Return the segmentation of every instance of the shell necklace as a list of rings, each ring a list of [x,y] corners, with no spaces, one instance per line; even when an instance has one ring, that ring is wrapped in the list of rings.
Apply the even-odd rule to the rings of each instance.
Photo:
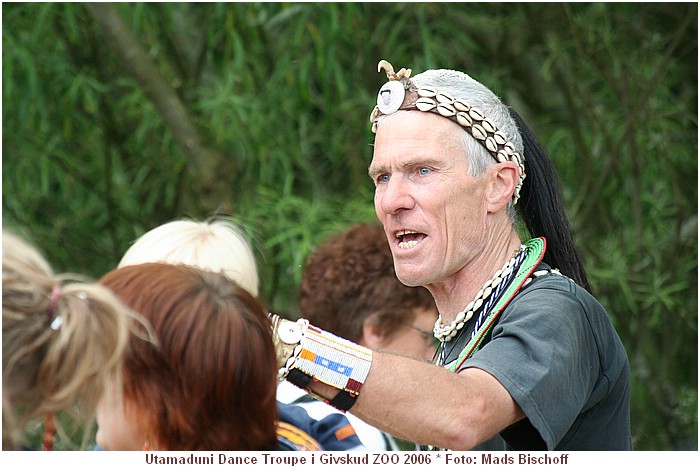
[[[521,244],[520,248],[516,251],[511,259],[504,264],[502,268],[497,271],[492,278],[485,283],[476,295],[473,301],[468,304],[465,309],[458,313],[454,320],[447,326],[442,326],[442,318],[438,317],[433,330],[435,338],[443,343],[448,342],[458,334],[459,332],[472,317],[475,311],[482,307],[494,290],[501,290],[502,283],[506,283],[516,267],[517,264],[521,262],[524,257],[522,254],[526,251],[526,246]]]

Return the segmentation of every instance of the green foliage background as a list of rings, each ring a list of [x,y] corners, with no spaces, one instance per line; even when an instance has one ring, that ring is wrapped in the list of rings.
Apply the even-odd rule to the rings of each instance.
[[[2,152],[3,226],[19,232],[41,246],[57,270],[85,273],[96,278],[113,268],[130,243],[144,232],[164,222],[185,216],[204,218],[215,213],[231,214],[248,228],[259,259],[264,300],[273,310],[298,315],[295,292],[306,256],[330,232],[357,221],[374,219],[371,182],[365,173],[373,148],[368,116],[385,76],[375,71],[379,59],[420,72],[429,68],[452,68],[469,72],[518,110],[538,134],[559,171],[565,199],[593,287],[611,315],[627,348],[633,371],[632,431],[637,450],[697,450],[697,3],[576,3],[572,4],[462,3],[128,3],[95,7],[79,3],[2,4]],[[157,98],[161,92],[185,112],[174,118]],[[119,38],[134,36],[130,49],[119,51]],[[109,20],[123,21],[110,37]]]

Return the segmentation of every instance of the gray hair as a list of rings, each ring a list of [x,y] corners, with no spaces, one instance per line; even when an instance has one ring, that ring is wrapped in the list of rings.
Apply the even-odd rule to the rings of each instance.
[[[416,87],[432,87],[449,94],[456,99],[462,99],[470,105],[479,109],[493,122],[500,131],[504,133],[524,160],[523,141],[516,124],[511,116],[507,106],[489,89],[463,72],[445,69],[429,70],[410,78]],[[463,130],[461,140],[469,165],[469,173],[474,176],[479,176],[490,165],[495,163],[493,158],[482,144],[480,143],[467,132]],[[508,206],[508,212],[514,222],[516,217],[512,199]],[[381,115],[376,118],[378,126],[382,120],[390,116]]]

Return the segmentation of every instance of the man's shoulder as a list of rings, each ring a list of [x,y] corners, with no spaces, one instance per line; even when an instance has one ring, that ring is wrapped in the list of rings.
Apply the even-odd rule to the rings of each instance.
[[[545,264],[541,264],[513,299],[512,304],[535,302],[542,308],[557,308],[564,303],[571,305],[578,305],[585,310],[599,309],[603,311],[603,307],[597,299],[584,288],[577,284],[574,280]]]

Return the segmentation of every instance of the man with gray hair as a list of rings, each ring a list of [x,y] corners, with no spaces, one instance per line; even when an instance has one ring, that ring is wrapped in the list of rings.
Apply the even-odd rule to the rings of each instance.
[[[440,314],[433,331],[441,345],[434,365],[368,349],[335,336],[301,319],[294,322],[272,317],[281,376],[300,387],[394,435],[429,446],[460,450],[631,450],[630,412],[630,374],[627,354],[604,308],[592,295],[563,206],[555,172],[543,148],[518,115],[478,81],[454,70],[430,70],[411,78],[411,70],[395,70],[384,60],[378,67],[385,70],[390,81],[381,88],[370,118],[376,137],[369,173],[375,184],[375,209],[391,246],[397,276],[405,285],[426,287],[434,297]],[[515,226],[519,218],[531,239],[523,242]]]

